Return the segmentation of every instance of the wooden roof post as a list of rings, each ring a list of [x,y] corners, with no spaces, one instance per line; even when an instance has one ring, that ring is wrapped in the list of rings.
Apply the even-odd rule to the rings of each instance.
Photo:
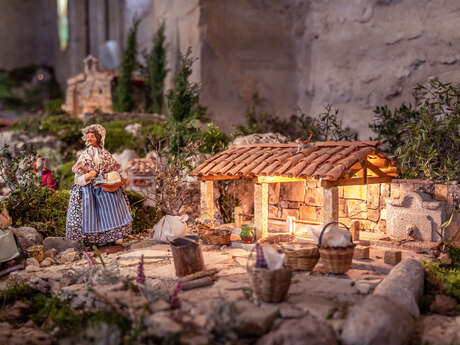
[[[200,200],[200,218],[203,220],[208,218],[213,225],[214,222],[214,196],[213,194],[214,190],[213,181],[201,181],[200,184],[201,199]]]
[[[338,196],[338,186],[331,186],[329,187],[323,187],[323,223],[325,224],[331,222],[337,222],[338,220],[339,199]]]
[[[258,240],[268,235],[268,183],[261,183],[263,184],[256,183],[254,186],[254,222],[256,235],[256,239]]]

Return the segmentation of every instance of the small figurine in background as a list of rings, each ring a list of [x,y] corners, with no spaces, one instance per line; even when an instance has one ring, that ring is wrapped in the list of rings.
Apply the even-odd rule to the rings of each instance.
[[[313,131],[310,130],[309,132],[309,136],[307,140],[305,141],[304,142],[301,138],[297,138],[295,141],[297,144],[297,149],[296,153],[299,153],[305,146],[309,144],[313,135]]]
[[[57,185],[52,173],[48,165],[48,160],[45,158],[40,156],[36,159],[35,163],[35,167],[34,167],[37,174],[40,178],[40,187],[47,187],[53,190],[57,190]]]
[[[110,243],[128,236],[132,228],[132,220],[128,199],[120,186],[129,182],[121,177],[114,188],[108,190],[100,187],[100,182],[104,182],[109,188],[111,184],[110,177],[116,172],[121,173],[120,165],[104,147],[106,129],[97,123],[83,129],[83,138],[87,147],[80,155],[72,170],[75,174],[75,183],[71,190],[66,223],[66,238],[87,243],[102,245]]]

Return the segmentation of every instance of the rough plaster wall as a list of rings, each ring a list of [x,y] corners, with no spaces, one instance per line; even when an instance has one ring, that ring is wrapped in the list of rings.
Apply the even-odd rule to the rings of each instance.
[[[345,123],[360,130],[362,140],[370,135],[367,123],[372,119],[374,106],[387,104],[394,106],[410,101],[412,89],[418,82],[425,82],[433,75],[447,81],[457,81],[460,76],[460,54],[457,49],[460,42],[459,0],[331,0],[312,1],[304,0],[236,0],[232,1],[198,0],[189,1],[181,0],[166,1],[153,0],[155,18],[163,17],[167,24],[167,38],[170,45],[183,47],[192,46],[195,57],[201,58],[195,67],[195,74],[202,83],[202,102],[209,107],[212,117],[229,129],[229,123],[244,122],[244,113],[253,92],[258,92],[266,109],[286,118],[298,108],[309,114],[318,114],[328,102],[341,110]],[[176,54],[176,48],[169,54]]]
[[[209,107],[211,116],[215,118],[228,129],[235,123],[235,115],[240,118],[252,96],[256,91],[261,98],[265,108],[269,111],[287,115],[295,110],[297,94],[296,79],[296,48],[291,36],[296,21],[304,21],[305,6],[297,5],[298,1],[287,0],[269,1],[236,0],[232,1],[202,1],[201,12],[201,62],[202,102]]]
[[[129,30],[131,28],[134,17],[142,19],[138,31],[137,39],[139,51],[150,51],[152,47],[153,38],[154,32],[154,17],[152,13],[153,4],[151,0],[126,0],[125,7],[125,17],[124,19],[125,35],[124,35],[127,39]]]
[[[1,44],[0,53],[0,68],[5,69],[11,69],[25,66],[33,64],[37,65],[42,64],[53,66],[55,61],[55,50],[57,47],[57,33],[56,0],[24,0],[18,1],[4,0],[0,2],[0,40]]]

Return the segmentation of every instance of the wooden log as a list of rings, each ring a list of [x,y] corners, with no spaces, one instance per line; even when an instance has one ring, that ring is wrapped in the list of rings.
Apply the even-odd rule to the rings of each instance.
[[[204,262],[200,244],[183,238],[178,238],[171,242],[171,246],[174,263],[176,274],[176,276],[181,277],[197,272],[204,270]]]
[[[211,269],[201,271],[187,275],[180,279],[181,282],[185,282],[194,280],[200,278],[208,276],[211,276],[217,273],[219,271],[215,268]]]
[[[186,291],[187,290],[195,289],[196,288],[208,286],[213,284],[215,282],[214,281],[211,277],[207,276],[202,278],[185,282],[182,285],[182,290]]]
[[[350,229],[352,234],[352,238],[353,242],[358,242],[360,238],[360,223],[357,221],[353,221],[351,225],[351,229]]]

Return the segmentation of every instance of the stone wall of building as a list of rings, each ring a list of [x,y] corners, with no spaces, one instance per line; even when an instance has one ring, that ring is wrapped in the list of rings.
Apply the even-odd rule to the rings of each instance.
[[[339,187],[339,221],[349,226],[354,221],[359,221],[361,228],[366,231],[386,233],[386,199],[399,199],[404,193],[418,191],[429,194],[435,200],[446,200],[446,219],[454,212],[453,221],[447,229],[450,239],[460,241],[460,213],[459,209],[460,197],[460,185],[456,183],[438,184],[429,181],[417,180],[393,180],[392,184],[375,184],[359,186],[351,186]],[[297,219],[318,222],[322,222],[323,198],[323,192],[318,181],[312,180],[304,182],[276,183],[269,184],[269,217],[276,217],[285,218],[291,215]],[[232,192],[240,199],[242,213],[248,215],[253,214],[254,187],[251,181],[238,181],[235,185],[237,189]]]

